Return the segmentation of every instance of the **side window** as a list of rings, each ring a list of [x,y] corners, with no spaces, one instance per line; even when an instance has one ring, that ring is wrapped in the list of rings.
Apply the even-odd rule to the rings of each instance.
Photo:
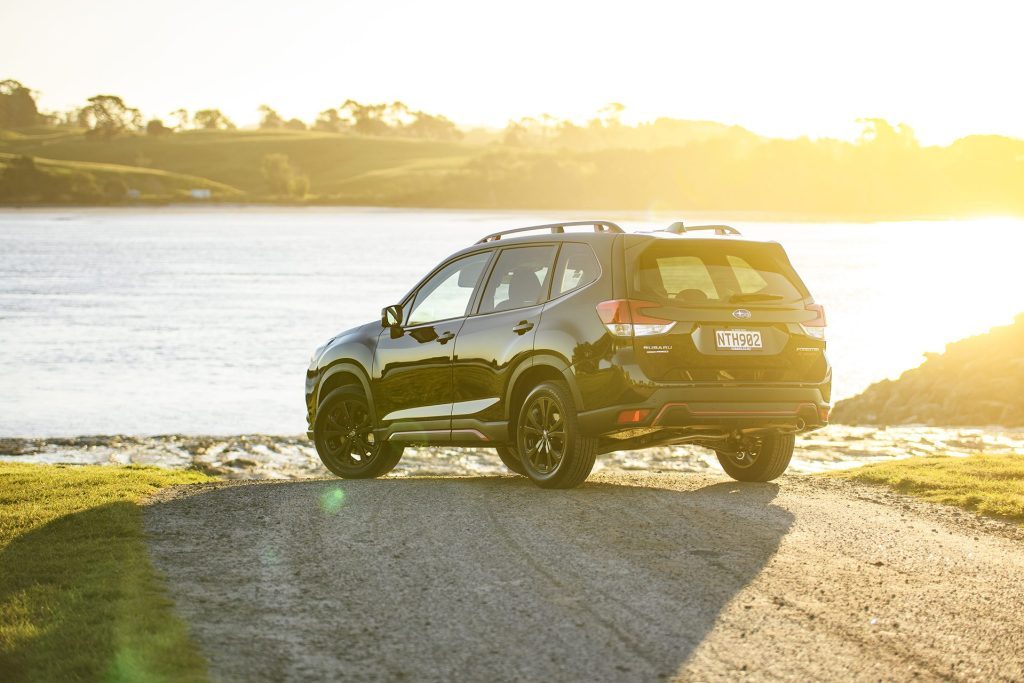
[[[491,256],[491,252],[482,252],[454,261],[439,271],[424,284],[417,293],[409,315],[407,324],[411,326],[460,317],[465,315],[477,283]]]
[[[538,304],[544,299],[546,282],[554,257],[555,245],[509,248],[502,250],[485,288],[479,310],[481,314],[524,307]]]
[[[552,298],[556,297],[594,282],[600,276],[600,266],[591,248],[587,244],[571,243],[565,243],[562,247],[555,271]]]

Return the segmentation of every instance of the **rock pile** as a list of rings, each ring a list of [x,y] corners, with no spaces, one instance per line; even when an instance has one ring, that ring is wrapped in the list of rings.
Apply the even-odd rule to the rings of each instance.
[[[934,426],[983,426],[1024,427],[1024,314],[1019,314],[1011,325],[994,328],[987,333],[948,344],[944,353],[926,354],[926,361],[917,368],[905,372],[896,380],[885,380],[872,385],[860,395],[837,403],[832,414],[832,422],[856,425],[886,425],[919,424]]]

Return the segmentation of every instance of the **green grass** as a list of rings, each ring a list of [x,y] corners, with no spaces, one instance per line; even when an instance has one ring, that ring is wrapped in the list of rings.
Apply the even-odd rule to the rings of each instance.
[[[947,504],[1024,524],[1024,456],[996,456],[978,455],[966,457],[933,457],[913,458],[869,465],[836,473],[832,475],[867,483],[886,485],[898,491],[916,496],[932,502]]]
[[[139,500],[163,486],[209,480],[207,476],[193,472],[127,467],[0,464],[0,681],[125,681],[206,680],[206,664],[173,609],[147,557]]]

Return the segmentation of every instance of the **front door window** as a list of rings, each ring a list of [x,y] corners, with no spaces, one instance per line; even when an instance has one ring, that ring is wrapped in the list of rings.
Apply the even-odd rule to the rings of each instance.
[[[417,293],[410,311],[407,326],[415,326],[465,316],[475,288],[483,270],[490,258],[490,252],[482,252],[454,261],[440,270],[423,285]]]

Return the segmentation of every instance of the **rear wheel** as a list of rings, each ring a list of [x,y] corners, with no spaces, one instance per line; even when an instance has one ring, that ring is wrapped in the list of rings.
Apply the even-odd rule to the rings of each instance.
[[[404,450],[403,446],[375,441],[372,432],[373,425],[367,401],[360,387],[346,386],[333,391],[322,401],[318,409],[314,433],[315,447],[326,468],[339,477],[352,479],[373,478],[381,476],[392,470],[398,463]]]
[[[598,439],[581,435],[574,403],[567,384],[559,381],[541,383],[528,394],[522,405],[517,422],[516,437],[516,450],[522,455],[521,464],[527,476],[536,484],[545,488],[571,488],[579,485],[587,478],[594,464]]]
[[[522,464],[522,460],[518,452],[514,447],[508,446],[499,446],[495,448],[500,459],[507,468],[514,473],[521,475],[526,476],[526,471]]]
[[[756,482],[770,481],[780,476],[788,467],[794,450],[795,438],[794,434],[771,433],[751,439],[748,443],[738,445],[736,449],[716,450],[716,454],[721,465],[729,476],[739,481]]]

